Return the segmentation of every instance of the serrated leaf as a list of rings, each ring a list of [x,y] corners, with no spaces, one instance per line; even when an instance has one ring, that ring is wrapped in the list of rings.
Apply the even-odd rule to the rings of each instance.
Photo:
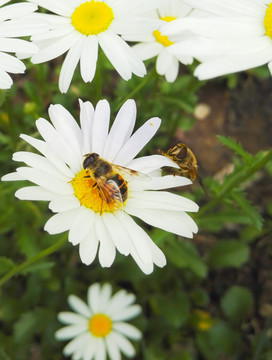
[[[206,265],[197,253],[195,249],[192,244],[183,242],[174,241],[167,243],[164,250],[169,261],[178,267],[183,268],[187,268],[191,270],[194,274],[202,278],[206,277],[207,271],[207,267]]]
[[[222,210],[222,211],[205,215],[201,215],[201,218],[198,218],[197,222],[199,227],[210,231],[217,231],[221,229],[227,224],[225,223],[235,223],[249,225],[247,224],[252,224],[252,220],[247,214],[243,214],[240,210],[237,210],[233,208],[233,209],[229,210],[231,209]]]
[[[242,148],[241,144],[234,141],[231,137],[227,137],[219,135],[217,135],[218,140],[225,146],[232,150],[238,155],[242,157],[246,162],[251,163],[252,161],[252,155],[247,152]]]
[[[211,267],[239,267],[247,261],[249,256],[249,250],[248,246],[238,241],[232,240],[228,241],[224,240],[216,243],[214,245],[210,252],[208,262]]]
[[[234,191],[231,195],[232,197],[240,208],[241,208],[242,212],[248,216],[250,220],[250,222],[257,230],[261,230],[263,221],[256,208],[252,206],[252,205],[249,200],[246,199],[244,194],[240,192],[239,193],[235,192],[234,194]]]
[[[251,292],[246,288],[239,286],[233,286],[227,290],[221,299],[220,303],[222,311],[224,312],[225,316],[229,318],[234,324],[238,324],[246,318],[250,311],[252,307],[253,302],[253,298]]]
[[[6,257],[0,257],[0,273],[1,275],[4,274],[10,270],[15,266],[14,262],[10,259]]]

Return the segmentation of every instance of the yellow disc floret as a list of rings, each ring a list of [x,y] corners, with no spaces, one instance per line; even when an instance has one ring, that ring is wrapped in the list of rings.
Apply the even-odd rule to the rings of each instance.
[[[111,23],[113,19],[113,14],[112,10],[108,5],[103,2],[92,0],[83,3],[75,9],[71,16],[71,23],[77,31],[84,35],[94,35],[104,31],[108,28]]]
[[[83,169],[72,179],[71,183],[73,187],[75,197],[79,200],[81,205],[92,210],[97,213],[101,214],[105,212],[113,212],[118,209],[121,205],[114,201],[110,201],[108,202],[102,197],[96,182],[90,175],[89,170]]]
[[[270,36],[268,37],[272,38],[272,3],[269,3],[266,10],[264,19],[265,35]]]
[[[167,36],[163,36],[158,30],[154,30],[156,31],[153,31],[153,35],[156,41],[166,47],[172,45],[173,43],[173,42],[169,40]],[[166,22],[170,22],[176,19],[175,17],[170,16],[166,16],[159,19],[162,20]]]
[[[112,323],[109,317],[103,314],[96,314],[92,316],[89,321],[88,328],[91,334],[96,337],[104,337],[109,334],[112,328]]]

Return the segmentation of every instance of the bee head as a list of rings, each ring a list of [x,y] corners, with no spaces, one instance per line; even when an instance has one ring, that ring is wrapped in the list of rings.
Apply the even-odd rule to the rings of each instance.
[[[97,153],[89,153],[91,154],[87,154],[86,153],[85,158],[83,162],[83,168],[86,169],[91,166],[95,163],[99,156]]]

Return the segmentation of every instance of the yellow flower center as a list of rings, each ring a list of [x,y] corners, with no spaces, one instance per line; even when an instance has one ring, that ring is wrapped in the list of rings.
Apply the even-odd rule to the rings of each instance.
[[[172,45],[173,43],[173,42],[169,40],[167,36],[163,36],[158,30],[154,30],[156,31],[153,31],[153,35],[156,41],[166,47]],[[176,17],[168,16],[166,16],[159,19],[162,20],[166,22],[170,22],[176,19]]]
[[[103,314],[96,314],[92,316],[89,321],[88,328],[91,334],[96,337],[104,337],[109,334],[112,328],[112,323],[109,317]]]
[[[110,194],[111,188],[111,184],[104,184],[108,189],[101,190],[101,183],[99,188],[96,180],[92,178],[90,173],[88,169],[83,169],[72,179],[71,183],[73,187],[75,197],[79,200],[81,205],[86,207],[101,215],[105,212],[114,212],[122,207],[122,203],[118,201],[112,196]],[[122,178],[122,184],[126,187],[127,182]],[[123,195],[124,198],[128,195]],[[119,192],[121,193],[122,188]],[[122,200],[125,201],[125,199]]]
[[[272,3],[269,3],[266,10],[264,19],[265,35],[270,36],[268,37],[272,38]]]
[[[94,35],[104,31],[108,28],[113,19],[113,14],[112,10],[108,5],[103,2],[93,0],[87,1],[83,3],[75,9],[71,16],[71,23],[75,29],[84,35]]]

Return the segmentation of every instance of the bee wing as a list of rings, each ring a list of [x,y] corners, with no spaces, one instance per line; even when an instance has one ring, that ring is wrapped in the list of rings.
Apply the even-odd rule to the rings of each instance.
[[[122,166],[112,164],[112,168],[121,175],[123,176],[126,181],[132,181],[134,178],[134,180],[138,178],[140,180],[150,180],[150,177],[147,175],[142,173],[135,170],[130,169]]]
[[[97,180],[97,184],[102,196],[104,201],[106,201],[108,204],[114,201],[116,201],[120,203],[121,204],[123,204],[122,195],[118,186],[114,180],[110,179],[106,181],[105,181],[98,179]]]

